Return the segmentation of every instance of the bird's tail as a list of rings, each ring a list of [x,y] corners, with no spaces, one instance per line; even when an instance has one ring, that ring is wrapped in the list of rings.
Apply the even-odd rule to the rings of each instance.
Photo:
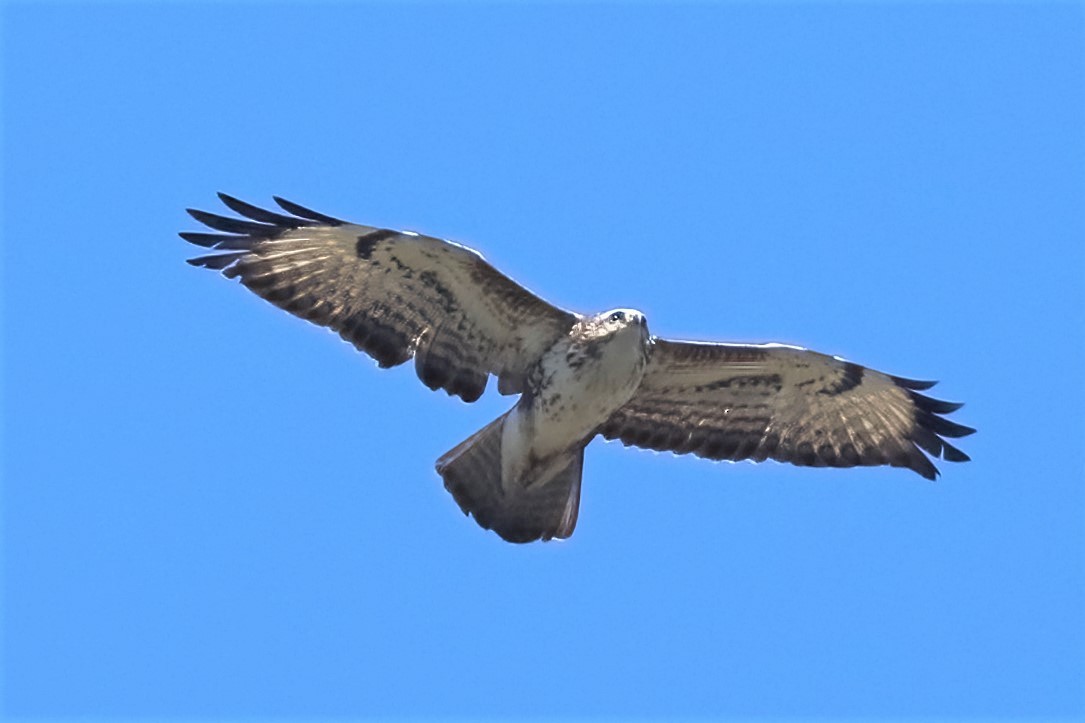
[[[552,463],[559,471],[548,478],[525,484],[520,480],[502,481],[502,434],[507,414],[498,418],[439,458],[435,466],[445,485],[465,514],[471,514],[482,528],[491,529],[507,541],[519,543],[569,537],[574,530],[578,513],[583,457],[583,445],[569,452],[568,456]]]

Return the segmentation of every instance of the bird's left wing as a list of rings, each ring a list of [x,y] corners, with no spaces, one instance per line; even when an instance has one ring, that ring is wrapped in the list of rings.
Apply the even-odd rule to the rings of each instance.
[[[237,279],[256,294],[292,314],[331,329],[388,368],[414,357],[418,377],[432,389],[441,388],[470,402],[482,395],[490,374],[497,376],[501,393],[522,392],[525,375],[545,350],[570,329],[577,317],[544,301],[495,269],[472,249],[436,238],[348,223],[276,197],[286,214],[265,210],[220,193],[221,200],[245,220],[189,209],[193,218],[220,233],[181,232],[183,239],[219,252],[189,260],[189,264],[221,271],[227,277]]]
[[[773,459],[798,465],[843,467],[885,465],[909,468],[931,480],[939,473],[924,453],[950,461],[966,461],[970,458],[944,439],[962,437],[975,431],[943,418],[963,405],[933,399],[920,393],[934,384],[895,377],[831,356],[787,345],[750,345],[685,342],[655,339],[644,380],[633,399],[611,416],[599,431],[608,439],[619,439],[626,444],[719,460]]]

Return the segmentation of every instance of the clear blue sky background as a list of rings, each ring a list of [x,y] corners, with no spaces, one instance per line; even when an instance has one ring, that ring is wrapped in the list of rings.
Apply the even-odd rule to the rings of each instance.
[[[3,708],[8,717],[48,717],[681,716],[1075,717],[1085,713],[1085,383],[1085,11],[1080,4],[429,5],[7,4],[3,7]],[[409,366],[384,372],[329,333],[288,316],[214,274],[185,266],[186,205],[216,210],[218,189],[264,204],[275,193],[347,219],[447,236],[479,248],[501,269],[558,304],[583,311],[637,306],[661,336],[798,343],[899,375],[942,379],[936,396],[969,403],[955,418],[981,431],[961,444],[975,462],[948,465],[936,484],[900,470],[808,470],[772,464],[718,464],[594,443],[588,452],[579,530],[564,544],[509,546],[463,517],[432,469],[435,458],[511,404],[493,393],[471,407],[422,387]]]

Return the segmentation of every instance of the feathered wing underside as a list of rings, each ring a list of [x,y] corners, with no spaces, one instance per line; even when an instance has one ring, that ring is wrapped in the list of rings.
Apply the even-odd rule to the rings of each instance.
[[[933,399],[920,393],[934,384],[890,376],[841,359],[798,348],[779,345],[739,345],[656,340],[645,377],[634,398],[605,423],[600,431],[606,439],[620,439],[624,444],[720,460],[775,460],[805,466],[841,467],[887,465],[909,468],[931,480],[939,473],[926,454],[949,461],[967,461],[969,457],[945,440],[970,435],[974,430],[944,418],[963,405]]]
[[[427,386],[473,401],[483,393],[490,373],[498,377],[501,393],[520,393],[528,369],[554,341],[567,332],[577,317],[546,302],[502,274],[471,249],[431,237],[344,222],[275,197],[285,214],[262,209],[220,193],[222,201],[244,220],[189,209],[192,217],[219,233],[180,233],[187,241],[219,252],[188,261],[194,265],[221,271],[227,277],[237,279],[256,294],[294,315],[330,328],[385,367],[397,366],[414,356],[418,375]]]

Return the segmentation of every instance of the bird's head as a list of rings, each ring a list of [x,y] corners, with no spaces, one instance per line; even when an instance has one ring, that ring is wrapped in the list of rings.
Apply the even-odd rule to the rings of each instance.
[[[649,335],[646,318],[641,312],[630,309],[615,309],[598,314],[591,319],[591,325],[596,328],[596,333],[604,336],[617,335],[622,336],[636,334],[643,340],[647,340]]]

